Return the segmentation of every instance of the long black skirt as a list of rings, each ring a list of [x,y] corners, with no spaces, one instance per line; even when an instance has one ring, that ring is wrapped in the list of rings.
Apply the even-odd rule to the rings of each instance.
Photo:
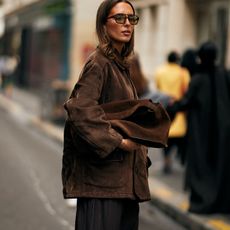
[[[122,199],[100,199],[82,198],[77,199],[77,206],[75,226],[75,230],[138,230],[139,210],[139,204],[136,200]]]

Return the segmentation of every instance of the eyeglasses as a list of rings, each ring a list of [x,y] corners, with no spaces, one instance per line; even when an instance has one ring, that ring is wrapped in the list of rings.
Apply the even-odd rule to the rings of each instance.
[[[116,14],[109,17],[107,19],[113,18],[117,24],[125,24],[127,17],[131,25],[137,25],[138,21],[139,21],[139,17],[137,15],[127,14],[129,15],[125,14],[119,13],[121,14]]]

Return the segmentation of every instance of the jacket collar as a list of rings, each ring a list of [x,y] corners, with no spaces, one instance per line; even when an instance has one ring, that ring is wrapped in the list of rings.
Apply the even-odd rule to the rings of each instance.
[[[129,68],[129,64],[127,60],[127,58],[121,56],[119,52],[115,49],[113,49],[113,55],[110,56],[106,55],[100,47],[97,47],[103,55],[110,59],[110,60],[114,61],[117,66],[121,69],[123,70],[127,70]]]

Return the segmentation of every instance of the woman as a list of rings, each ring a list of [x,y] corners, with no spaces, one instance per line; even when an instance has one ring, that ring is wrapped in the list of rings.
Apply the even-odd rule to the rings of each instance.
[[[122,135],[114,129],[106,118],[105,113],[101,105],[110,102],[128,99],[137,99],[136,91],[133,84],[130,79],[127,59],[133,51],[134,39],[134,27],[138,22],[138,18],[132,5],[128,0],[104,0],[97,10],[96,28],[99,44],[97,48],[88,59],[83,69],[79,79],[73,90],[69,100],[65,104],[65,108],[68,113],[68,118],[65,125],[64,138],[64,148],[62,178],[63,178],[63,192],[65,198],[78,198],[75,226],[77,230],[107,230],[138,229],[138,222],[139,202],[149,200],[150,196],[147,178],[147,171],[148,163],[147,152],[145,147],[129,139],[124,139]]]

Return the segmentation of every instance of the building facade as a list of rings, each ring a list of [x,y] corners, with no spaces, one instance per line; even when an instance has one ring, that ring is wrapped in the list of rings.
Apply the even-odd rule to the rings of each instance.
[[[70,3],[66,0],[48,0],[44,1],[40,0],[13,0],[7,0],[3,2],[3,7],[5,22],[5,28],[4,35],[1,40],[3,52],[6,55],[17,55],[20,57],[20,61],[17,73],[16,83],[26,87],[41,87],[45,84],[50,83],[56,79],[68,80],[69,76],[69,54],[70,32]]]

